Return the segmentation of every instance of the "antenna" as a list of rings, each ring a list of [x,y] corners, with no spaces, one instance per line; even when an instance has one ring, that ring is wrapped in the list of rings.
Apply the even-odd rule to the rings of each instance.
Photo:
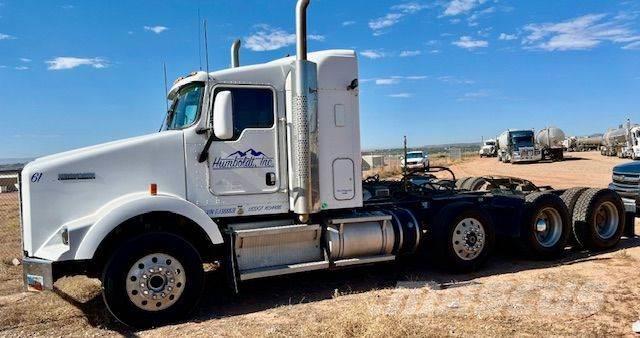
[[[204,33],[205,53],[205,60],[206,64],[207,80],[208,78],[209,70],[209,66],[208,47],[207,28],[207,21],[205,18],[204,23]]]
[[[201,47],[202,43],[200,25],[201,22],[200,9],[199,7],[197,12],[198,14],[198,47],[199,65],[199,69],[201,72],[202,68],[202,58]]]

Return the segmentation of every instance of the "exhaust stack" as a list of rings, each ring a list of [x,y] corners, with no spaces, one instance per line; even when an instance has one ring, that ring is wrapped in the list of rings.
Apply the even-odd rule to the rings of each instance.
[[[296,7],[296,56],[293,80],[293,98],[292,145],[292,165],[291,194],[293,210],[298,215],[301,222],[308,222],[310,214],[320,211],[319,201],[317,153],[317,130],[316,126],[317,116],[317,90],[316,64],[307,60],[307,10],[310,0],[298,0]]]
[[[240,66],[239,57],[239,49],[241,45],[241,41],[242,40],[238,39],[233,42],[233,43],[231,47],[231,68],[235,68]]]

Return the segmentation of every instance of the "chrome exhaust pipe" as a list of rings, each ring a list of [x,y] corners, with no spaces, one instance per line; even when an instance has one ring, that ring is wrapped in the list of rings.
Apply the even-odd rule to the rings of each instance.
[[[292,134],[292,185],[291,190],[293,202],[293,211],[297,214],[301,222],[308,222],[310,214],[320,211],[318,180],[317,147],[317,130],[316,126],[317,116],[317,90],[316,64],[307,60],[307,10],[310,0],[298,0],[296,7],[296,56],[294,72],[293,99],[292,105],[293,109]]]
[[[241,45],[241,41],[242,40],[238,39],[233,42],[233,43],[231,47],[231,68],[235,68],[240,66],[239,57],[239,50]]]
[[[307,8],[311,0],[298,0],[296,7],[296,37],[297,41],[296,48],[296,59],[306,61],[307,59]]]

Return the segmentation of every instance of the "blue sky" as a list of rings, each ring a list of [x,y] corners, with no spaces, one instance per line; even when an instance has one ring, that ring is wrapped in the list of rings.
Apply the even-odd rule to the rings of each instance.
[[[360,52],[361,104],[361,129],[363,149],[399,146],[405,133],[412,145],[479,141],[481,137],[492,137],[507,128],[539,128],[556,124],[571,135],[601,132],[622,122],[627,116],[640,121],[640,1],[590,0],[433,0],[417,1],[313,0],[310,9],[310,50],[352,48]],[[166,62],[170,80],[199,68],[198,45],[198,13],[208,20],[210,70],[228,67],[228,49],[234,38],[242,37],[241,64],[259,63],[293,53],[294,0],[192,1],[0,1],[0,158],[31,157],[157,131],[165,110],[162,62]]]

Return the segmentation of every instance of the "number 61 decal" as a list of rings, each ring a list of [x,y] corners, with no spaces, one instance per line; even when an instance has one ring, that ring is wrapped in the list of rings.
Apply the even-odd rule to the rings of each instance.
[[[35,183],[39,182],[43,175],[43,173],[35,172],[31,177],[31,182]]]

